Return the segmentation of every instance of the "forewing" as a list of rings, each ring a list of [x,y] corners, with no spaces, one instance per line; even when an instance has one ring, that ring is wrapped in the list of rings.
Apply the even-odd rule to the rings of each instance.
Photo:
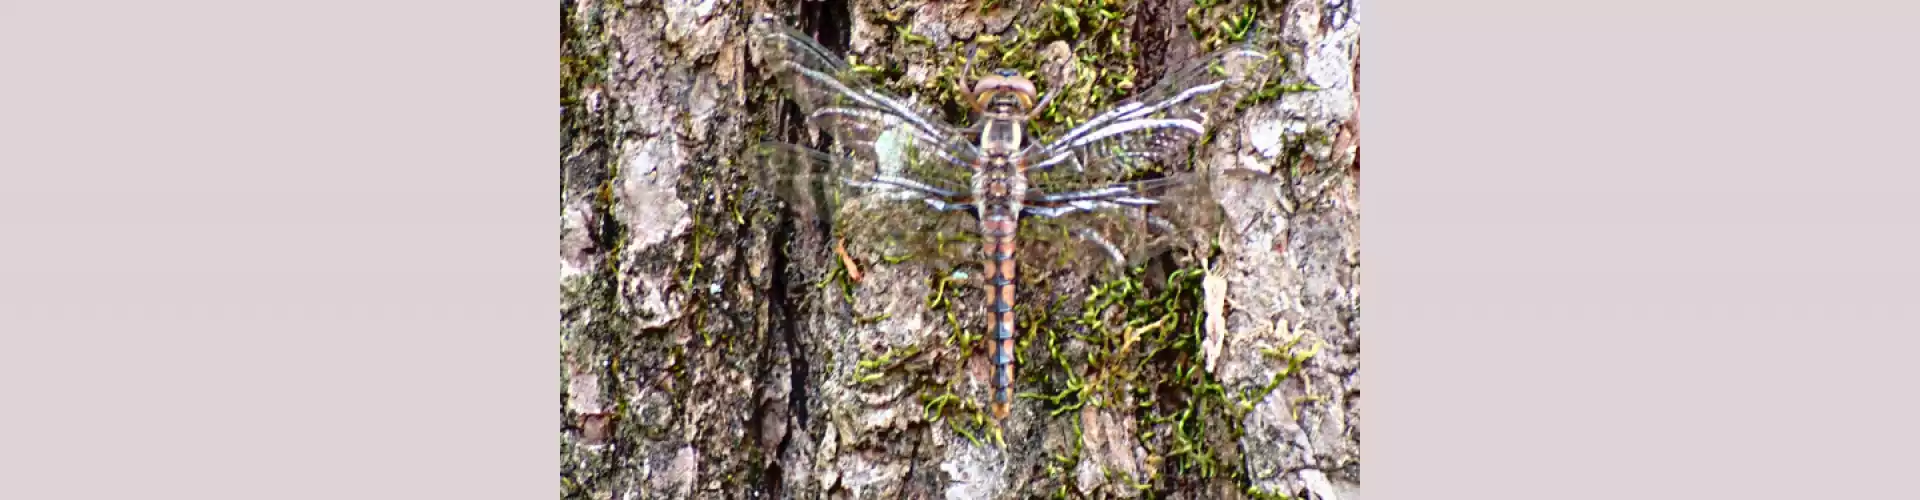
[[[966,169],[978,156],[976,147],[952,126],[918,112],[901,99],[881,91],[834,54],[804,34],[786,26],[771,14],[760,14],[750,28],[755,55],[805,113],[807,124],[830,134],[836,143],[857,156],[882,160],[881,167],[892,174],[932,181],[963,181]],[[889,161],[910,154],[928,161]]]
[[[1030,185],[1048,192],[1068,192],[1134,178],[1145,172],[1179,169],[1193,145],[1214,123],[1213,118],[1232,108],[1239,99],[1259,87],[1274,74],[1278,59],[1251,47],[1242,46],[1217,51],[1169,71],[1158,83],[1049,141],[1027,151]]]

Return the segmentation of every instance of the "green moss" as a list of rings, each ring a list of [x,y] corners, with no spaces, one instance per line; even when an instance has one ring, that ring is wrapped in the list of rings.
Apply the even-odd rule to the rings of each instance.
[[[704,241],[712,230],[702,223],[701,211],[694,210],[690,212],[691,222],[691,229],[690,254],[696,256],[687,267],[682,285],[682,289],[690,294],[694,288],[695,281],[699,272],[703,267],[701,248]]]
[[[955,389],[964,385],[967,375],[965,370],[966,360],[985,336],[969,332],[964,326],[959,316],[969,303],[960,298],[967,289],[963,281],[949,270],[929,277],[933,290],[928,296],[927,308],[942,313],[950,333],[940,349],[945,360],[933,370],[937,375],[926,379],[916,389],[923,403],[923,417],[930,422],[944,421],[955,433],[963,436],[976,446],[983,443],[983,434],[994,443],[1004,443],[1004,437],[990,421],[984,401],[960,395]]]
[[[1032,124],[1038,133],[1089,116],[1099,104],[1113,101],[1115,97],[1132,88],[1135,70],[1129,65],[1112,65],[1110,61],[1133,61],[1126,2],[1107,0],[1051,0],[1033,12],[1022,12],[1038,23],[1015,22],[1012,35],[984,34],[941,48],[932,47],[929,39],[911,32],[900,9],[876,12],[869,20],[890,29],[898,58],[926,54],[925,60],[943,61],[929,73],[935,75],[917,86],[900,80],[905,68],[898,64],[850,62],[854,71],[871,78],[874,82],[898,95],[924,95],[938,102],[947,121],[960,124],[969,118],[962,85],[971,84],[979,74],[997,67],[1017,70],[1048,91],[1057,94],[1048,109]],[[1039,49],[1054,41],[1065,41],[1072,45],[1076,78],[1069,82],[1049,82],[1037,77]],[[978,5],[983,13],[998,8],[991,1]],[[973,53],[973,74],[961,75]]]
[[[950,331],[946,345],[959,348],[960,352],[972,352],[978,342],[984,338],[984,334],[975,334],[967,331],[958,315],[965,309],[964,302],[959,300],[967,285],[964,279],[958,278],[951,271],[928,278],[934,283],[934,290],[928,297],[927,306],[930,310],[942,312]]]
[[[897,27],[897,35],[905,42],[909,44],[931,46],[932,42],[929,38],[911,32],[909,26],[902,25]]]
[[[1177,478],[1207,479],[1238,473],[1234,460],[1222,455],[1220,447],[1233,445],[1240,436],[1239,421],[1226,398],[1226,389],[1202,368],[1203,302],[1200,285],[1205,269],[1194,267],[1172,271],[1162,287],[1148,288],[1138,274],[1096,286],[1076,322],[1081,328],[1075,337],[1088,345],[1085,364],[1055,354],[1055,361],[1064,368],[1078,365],[1091,374],[1068,378],[1054,411],[1067,411],[1086,404],[1100,405],[1131,399],[1135,402],[1132,408],[1112,408],[1135,416],[1141,430],[1140,443],[1158,465],[1138,488],[1167,492]]]
[[[1219,24],[1221,35],[1226,41],[1233,42],[1244,41],[1254,25],[1257,10],[1253,4],[1243,5],[1242,11],[1237,15],[1230,17]]]
[[[1244,492],[1250,497],[1259,500],[1292,500],[1291,496],[1282,493],[1265,491],[1249,484]]]
[[[902,364],[914,359],[922,353],[923,349],[918,345],[910,345],[897,350],[881,353],[876,356],[860,360],[856,363],[855,377],[857,383],[870,383],[876,381],[884,374],[901,367]]]
[[[1203,50],[1213,50],[1229,44],[1245,42],[1257,37],[1263,26],[1278,27],[1284,13],[1280,8],[1261,9],[1267,3],[1242,0],[1197,0],[1185,13],[1190,33],[1198,42]]]

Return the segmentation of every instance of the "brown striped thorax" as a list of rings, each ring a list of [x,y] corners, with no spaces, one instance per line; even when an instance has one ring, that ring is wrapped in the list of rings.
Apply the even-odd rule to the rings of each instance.
[[[1029,296],[1017,297],[1023,273],[1035,278],[1110,271],[1167,251],[1203,249],[1209,233],[1221,227],[1222,212],[1211,196],[1209,174],[1183,171],[1189,146],[1205,132],[1213,113],[1226,109],[1268,71],[1269,56],[1244,46],[1209,53],[1162,75],[1156,84],[1048,139],[1036,140],[1026,125],[1053,98],[1013,69],[998,69],[961,88],[975,123],[963,128],[932,119],[851,69],[841,58],[770,14],[761,14],[751,27],[750,48],[762,74],[776,77],[803,112],[806,126],[830,134],[837,151],[825,152],[786,142],[765,142],[755,149],[751,172],[760,186],[770,189],[802,215],[823,217],[849,243],[908,249],[921,265],[975,266],[984,297],[983,349],[992,370],[971,376],[984,387],[994,417],[1007,418],[1014,406],[1014,366],[1020,352],[1016,300],[1052,300],[1045,282],[1027,282]],[[967,256],[948,243],[957,235],[977,240]],[[832,342],[839,332],[816,332],[811,342]],[[1263,175],[1239,170],[1236,175],[1257,180]]]
[[[1011,155],[1018,151],[1024,136],[1024,125],[1036,108],[1034,99],[1037,93],[1035,85],[1012,69],[1000,69],[978,81],[970,93],[971,106],[980,120],[979,146],[982,152],[989,155]]]

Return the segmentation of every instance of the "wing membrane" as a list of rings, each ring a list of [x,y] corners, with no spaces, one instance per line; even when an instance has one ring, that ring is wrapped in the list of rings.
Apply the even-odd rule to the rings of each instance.
[[[973,231],[969,194],[951,185],[934,185],[908,178],[879,173],[873,160],[845,155],[833,155],[790,143],[764,142],[752,148],[750,172],[756,184],[767,187],[801,217],[811,222],[826,222],[835,236],[847,239],[849,250],[866,249],[886,258],[915,258],[933,265],[958,265],[970,256],[965,250],[978,246]]]
[[[1225,218],[1211,194],[1212,178],[1203,173],[1165,173],[1186,159],[1191,144],[1203,136],[1213,117],[1270,75],[1274,59],[1261,51],[1241,47],[1214,52],[1168,72],[1158,83],[1046,143],[1034,142],[1023,154],[1030,188],[1020,224],[1021,259],[1040,266],[1105,266],[1134,262],[1166,250],[1203,248]],[[828,133],[848,154],[830,155],[791,144],[767,143],[758,147],[761,182],[804,213],[823,218],[851,244],[881,243],[883,255],[906,252],[950,262],[977,249],[977,229],[970,217],[972,168],[980,154],[962,130],[922,115],[898,98],[880,91],[826,48],[768,14],[760,14],[750,28],[755,57],[776,77],[805,113],[807,124]]]
[[[1274,177],[1248,170],[1230,170],[1217,173],[1181,173],[1140,181],[1114,183],[1072,192],[1054,194],[1031,189],[1021,223],[1022,253],[1030,257],[1034,266],[1092,266],[1104,271],[1118,270],[1164,252],[1205,251],[1226,226],[1226,213],[1213,194],[1215,182],[1249,182],[1271,187]]]
[[[1192,146],[1215,122],[1214,118],[1271,76],[1276,61],[1266,53],[1247,47],[1235,47],[1212,53],[1169,71],[1158,83],[1049,141],[1025,151],[1030,189],[1022,225],[1036,259],[1048,259],[1047,265],[1093,264],[1113,269],[1171,250],[1203,250],[1221,228],[1226,216],[1211,190],[1217,180],[1275,182],[1270,176],[1251,171],[1195,172],[1182,168]]]
[[[1217,114],[1231,108],[1237,100],[1273,74],[1277,60],[1266,53],[1247,47],[1235,47],[1214,52],[1169,71],[1158,83],[1051,140],[1026,151],[1032,185],[1048,192],[1068,192],[1131,178],[1157,165],[1170,167],[1186,158],[1191,144],[1203,136]]]
[[[885,173],[933,182],[948,182],[965,185],[968,168],[978,156],[977,148],[952,126],[925,116],[897,97],[875,89],[873,84],[811,38],[787,26],[770,14],[759,14],[750,28],[756,55],[806,113],[806,123],[830,134],[835,142],[861,156],[883,160],[878,167]],[[900,160],[908,153],[929,161]]]

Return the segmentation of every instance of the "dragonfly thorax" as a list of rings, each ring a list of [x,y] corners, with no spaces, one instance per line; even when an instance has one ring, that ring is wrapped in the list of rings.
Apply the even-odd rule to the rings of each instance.
[[[1012,155],[1022,147],[1023,129],[1021,121],[997,117],[984,117],[980,127],[979,147],[982,152],[992,156],[1005,156]]]
[[[1011,69],[1001,69],[977,81],[972,91],[973,105],[978,114],[980,135],[978,145],[983,152],[992,155],[1010,155],[1021,148],[1024,135],[1023,126],[1034,103],[1036,88],[1032,82]]]
[[[996,155],[989,158],[975,176],[976,196],[989,203],[1019,203],[1016,194],[1025,192],[1027,181],[1024,174],[1005,157]]]

